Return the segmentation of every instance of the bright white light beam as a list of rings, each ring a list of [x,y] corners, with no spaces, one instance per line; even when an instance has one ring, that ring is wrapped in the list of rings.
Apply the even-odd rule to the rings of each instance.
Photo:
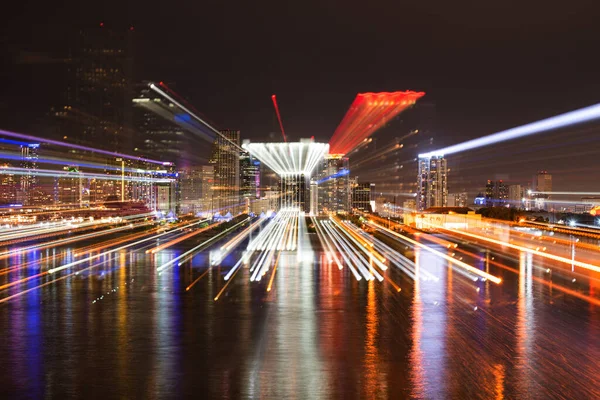
[[[576,124],[587,122],[600,118],[600,103],[592,106],[569,112],[545,119],[510,129],[472,140],[457,144],[428,153],[420,154],[418,158],[429,158],[435,156],[442,156],[461,152],[498,143],[565,127]]]

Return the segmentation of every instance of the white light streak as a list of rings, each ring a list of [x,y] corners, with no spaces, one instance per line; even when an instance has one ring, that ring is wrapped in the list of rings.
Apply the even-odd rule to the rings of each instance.
[[[324,143],[316,143],[312,141],[302,141],[291,143],[246,143],[241,146],[266,165],[280,176],[301,175],[309,176],[319,162],[329,150],[329,145]]]
[[[571,125],[587,122],[600,118],[600,103],[592,106],[569,112],[545,119],[524,125],[458,144],[454,145],[431,152],[419,155],[419,158],[429,158],[435,156],[442,156],[457,153],[523,137],[545,132],[556,129],[567,127]]]

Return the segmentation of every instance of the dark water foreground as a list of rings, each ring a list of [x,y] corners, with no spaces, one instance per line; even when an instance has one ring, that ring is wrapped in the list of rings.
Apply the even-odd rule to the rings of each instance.
[[[166,251],[153,258],[141,252],[123,256],[95,270],[31,292],[0,306],[0,398],[92,398],[113,399],[209,398],[348,399],[356,398],[541,399],[600,399],[600,308],[558,293],[531,278],[544,275],[526,256],[511,265],[521,274],[491,270],[504,278],[503,285],[470,281],[448,267],[447,262],[426,253],[417,258],[422,279],[416,283],[394,269],[388,276],[403,289],[398,293],[388,282],[357,282],[346,268],[341,271],[321,254],[315,254],[316,263],[303,264],[293,255],[282,254],[270,293],[266,291],[271,272],[259,283],[250,283],[248,269],[239,272],[218,301],[213,300],[225,283],[222,278],[240,254],[230,255],[222,267],[212,269],[186,293],[185,288],[206,270],[207,253],[195,258],[192,266],[173,268],[158,276],[154,268],[174,256]],[[23,270],[22,277],[35,272]]]

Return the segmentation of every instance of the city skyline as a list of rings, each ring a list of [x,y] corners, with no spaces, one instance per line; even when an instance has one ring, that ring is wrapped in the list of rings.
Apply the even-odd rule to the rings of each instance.
[[[597,50],[599,4],[587,0],[481,3],[309,0],[301,2],[191,2],[162,4],[152,0],[47,3],[25,0],[14,5],[0,29],[4,57],[0,112],[0,362],[0,398],[44,398],[453,399],[600,399],[600,184],[596,178],[600,153],[600,55]]]

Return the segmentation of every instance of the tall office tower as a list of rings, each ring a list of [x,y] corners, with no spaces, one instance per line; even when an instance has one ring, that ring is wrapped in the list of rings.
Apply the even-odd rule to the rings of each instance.
[[[21,160],[20,167],[24,169],[27,172],[20,177],[20,185],[18,195],[18,201],[24,205],[28,205],[41,204],[42,196],[38,187],[38,178],[36,172],[38,165],[38,155],[39,143],[20,144]]]
[[[184,119],[184,112],[144,84],[133,101],[134,109],[134,123],[136,130],[136,136],[134,152],[148,158],[174,163],[181,167],[186,167],[192,165],[198,165],[198,160],[193,155],[193,146],[190,139],[190,134],[176,122],[177,118]]]
[[[524,206],[523,204],[524,194],[523,188],[520,184],[508,185],[508,202],[510,206],[516,208],[520,208]]]
[[[373,212],[374,197],[375,191],[375,184],[366,182],[364,183],[359,183],[357,178],[352,187],[352,209],[362,212],[369,213]]]
[[[0,165],[0,204],[4,205],[8,205],[17,203],[17,182],[13,173],[5,173],[1,170],[4,169],[11,168],[11,165],[7,163]]]
[[[229,212],[233,214],[240,209],[240,143],[240,131],[236,130],[222,130],[215,140],[213,144],[212,154],[209,162],[214,168],[214,184],[213,188],[214,198],[214,212],[218,212],[224,215]]]
[[[493,181],[495,180],[488,180],[486,184],[485,195],[485,203],[487,207],[500,206],[505,205],[509,197],[508,186],[501,180]]]
[[[132,50],[133,28],[125,27],[113,30],[102,24],[85,29],[73,36],[74,40],[68,57],[67,86],[65,104],[54,111],[56,116],[64,120],[60,131],[66,141],[98,147],[106,150],[130,153],[133,148],[132,119],[132,83],[133,63]]]
[[[447,182],[448,178],[447,173],[447,160],[442,156],[432,156],[430,157],[421,157],[418,159],[417,196],[417,207],[419,211],[432,207],[447,207],[448,187]]]
[[[349,173],[349,158],[339,154],[330,154],[325,156],[320,171],[318,171],[318,176],[320,211],[326,213],[332,212],[335,213],[349,213],[351,205],[351,191]]]
[[[543,197],[548,198],[549,196],[547,193],[552,191],[552,175],[545,171],[539,171],[534,178],[534,187],[536,192],[541,192],[538,197]]]
[[[242,151],[240,157],[240,195],[243,199],[248,198],[249,200],[260,198],[260,161],[250,155],[248,151]]]

